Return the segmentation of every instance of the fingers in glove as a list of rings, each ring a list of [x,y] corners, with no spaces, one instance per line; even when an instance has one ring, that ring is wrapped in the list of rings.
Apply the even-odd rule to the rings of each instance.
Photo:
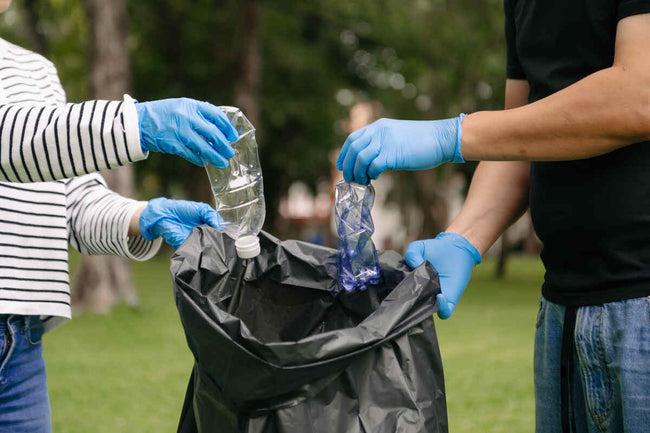
[[[238,132],[221,109],[207,102],[198,102],[198,111],[206,120],[218,127],[228,140],[232,141],[236,141],[239,136]]]
[[[337,159],[336,166],[337,170],[343,170],[343,163],[349,149],[350,144],[356,140],[363,135],[366,131],[367,127],[363,127],[351,133],[347,138],[344,143]]]
[[[192,129],[199,134],[222,156],[227,159],[233,158],[235,152],[222,132],[215,126],[202,118],[196,118],[192,124]]]
[[[421,265],[421,264],[425,262],[424,251],[425,253],[425,245],[423,241],[415,241],[410,244],[405,253],[404,258],[405,262],[410,268],[414,269]]]
[[[354,170],[357,158],[359,153],[369,146],[372,140],[372,136],[369,134],[362,134],[358,139],[351,143],[348,150],[343,163],[343,173],[345,181],[350,182],[355,182],[354,174]]]
[[[369,180],[368,175],[368,170],[372,162],[379,155],[381,148],[378,137],[374,137],[368,146],[359,153],[356,160],[353,171],[355,181],[358,183],[363,185],[368,184]]]
[[[174,154],[181,157],[186,160],[195,165],[201,167],[205,165],[205,163],[201,156],[191,149],[188,145],[184,143],[179,144],[176,140],[171,142],[171,144],[164,145],[165,153],[169,153]],[[168,139],[168,144],[171,140]]]
[[[451,316],[453,312],[455,307],[454,303],[448,301],[443,294],[438,294],[436,299],[438,310],[437,315],[438,313],[439,318],[443,319],[447,319]]]
[[[176,249],[182,245],[190,234],[191,230],[182,225],[170,223],[162,223],[160,229],[161,235],[167,244]]]
[[[199,155],[200,158],[203,163],[207,162],[219,168],[224,168],[228,166],[228,161],[217,152],[203,137],[193,130],[188,129],[181,137],[186,146],[195,154]]]
[[[376,180],[386,169],[387,165],[386,161],[386,157],[380,153],[370,164],[367,171],[368,176],[370,180]]]
[[[201,207],[201,211],[202,215],[201,217],[202,223],[206,224],[216,229],[221,231],[223,228],[223,220],[219,213],[210,206],[202,202]]]

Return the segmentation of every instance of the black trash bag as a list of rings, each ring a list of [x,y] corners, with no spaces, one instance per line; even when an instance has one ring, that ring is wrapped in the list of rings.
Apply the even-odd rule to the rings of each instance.
[[[262,253],[254,259],[246,261],[237,258],[233,241],[208,227],[199,227],[172,258],[175,297],[189,347],[196,358],[178,431],[184,433],[444,433],[448,431],[442,364],[432,317],[439,286],[436,272],[428,264],[411,271],[402,263],[400,254],[388,251],[380,254],[383,282],[364,291],[352,293],[337,290],[336,250],[298,241],[280,241],[265,233],[260,234]]]

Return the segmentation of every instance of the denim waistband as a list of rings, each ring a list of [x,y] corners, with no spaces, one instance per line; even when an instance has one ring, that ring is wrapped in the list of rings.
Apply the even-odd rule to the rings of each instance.
[[[20,315],[0,314],[0,335],[4,334],[5,330],[9,328],[18,329],[28,329],[33,327],[38,326],[42,323],[40,317],[41,316],[28,316]]]

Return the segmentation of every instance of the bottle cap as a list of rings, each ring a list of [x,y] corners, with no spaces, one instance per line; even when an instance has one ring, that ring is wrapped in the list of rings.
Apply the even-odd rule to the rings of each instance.
[[[235,241],[235,245],[237,254],[240,258],[245,259],[253,258],[259,255],[261,251],[260,243],[258,237],[253,235],[247,235],[239,238]]]

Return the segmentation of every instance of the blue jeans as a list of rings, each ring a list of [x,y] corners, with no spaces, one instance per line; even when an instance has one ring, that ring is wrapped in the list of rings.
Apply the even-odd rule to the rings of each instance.
[[[575,348],[571,407],[574,413],[577,433],[650,433],[650,296],[595,306],[580,307],[577,311],[575,334]],[[535,361],[536,433],[561,433],[560,388],[560,360],[564,307],[542,299],[538,315],[535,345]]]
[[[51,432],[50,409],[46,380],[45,366],[42,354],[41,338],[43,333],[43,326],[40,320],[34,316],[18,316],[0,315],[0,432],[23,433],[47,433]]]

